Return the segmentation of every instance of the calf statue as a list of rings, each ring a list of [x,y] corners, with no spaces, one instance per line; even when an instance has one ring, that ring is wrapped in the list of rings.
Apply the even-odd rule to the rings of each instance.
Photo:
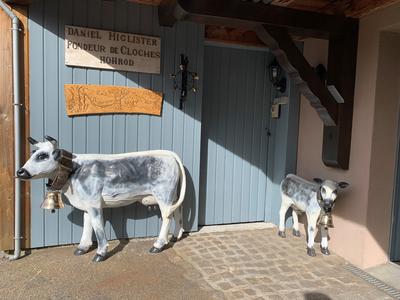
[[[98,244],[97,252],[92,261],[99,262],[105,260],[108,246],[104,228],[102,208],[125,206],[137,201],[147,205],[159,205],[162,218],[162,225],[158,238],[150,250],[151,254],[161,252],[168,242],[168,235],[171,221],[174,217],[175,227],[172,239],[179,240],[183,234],[181,205],[185,196],[186,180],[184,167],[179,157],[173,152],[161,150],[106,155],[100,154],[73,154],[57,147],[57,140],[46,135],[46,142],[38,142],[32,138],[27,139],[37,148],[22,168],[17,171],[17,177],[26,180],[40,178],[50,178],[47,186],[50,191],[61,191],[74,207],[84,211],[84,220],[83,233],[79,245],[73,254],[78,255],[86,254],[92,244],[92,231],[94,230]]]
[[[313,179],[316,182],[310,182],[290,173],[280,184],[282,201],[280,211],[279,236],[285,238],[285,216],[289,207],[292,207],[293,229],[293,235],[299,237],[300,235],[297,213],[306,213],[308,226],[308,231],[307,254],[310,256],[316,256],[314,248],[314,242],[317,226],[320,226],[321,232],[321,243],[320,247],[321,251],[324,255],[329,255],[328,242],[328,227],[333,227],[331,219],[331,212],[334,206],[337,195],[337,190],[348,187],[349,184],[345,182],[337,182],[330,180],[322,180],[318,178]]]

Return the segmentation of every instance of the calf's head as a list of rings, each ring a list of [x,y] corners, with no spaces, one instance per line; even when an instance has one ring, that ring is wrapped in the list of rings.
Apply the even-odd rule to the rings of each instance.
[[[337,198],[338,190],[346,188],[350,185],[349,184],[345,182],[338,182],[331,180],[323,180],[319,178],[314,178],[314,180],[318,185],[319,183],[319,188],[317,196],[318,196],[320,204],[325,211],[326,212],[331,212],[334,206],[336,198]]]
[[[29,159],[24,165],[24,166],[17,171],[16,174],[18,178],[25,180],[40,178],[50,178],[57,169],[59,163],[58,162],[59,151],[57,148],[57,141],[53,138],[45,135],[45,142],[39,142],[29,136],[28,140],[36,149],[32,151],[31,157]]]

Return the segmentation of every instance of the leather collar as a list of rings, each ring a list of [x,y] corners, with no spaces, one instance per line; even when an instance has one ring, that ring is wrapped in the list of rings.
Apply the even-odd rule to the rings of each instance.
[[[59,164],[56,173],[55,177],[53,179],[49,179],[47,184],[46,185],[49,190],[61,190],[64,186],[68,180],[73,171],[73,164],[72,160],[73,156],[71,152],[61,149],[60,150],[60,154],[57,160]]]
[[[318,189],[316,197],[317,197],[317,200],[320,207],[325,213],[328,213],[327,209],[325,208],[321,193],[321,185]]]

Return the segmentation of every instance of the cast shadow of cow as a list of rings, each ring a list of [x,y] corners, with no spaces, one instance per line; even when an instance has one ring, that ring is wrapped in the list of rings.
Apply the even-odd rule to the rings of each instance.
[[[112,236],[107,236],[107,240],[119,240],[118,245],[108,251],[107,257],[109,258],[123,250],[130,241],[130,238],[136,238],[157,236],[161,225],[161,212],[157,205],[147,207],[137,202],[128,206],[116,208],[104,208],[104,222],[109,224],[115,233],[115,238]],[[192,177],[185,166],[186,178],[186,196],[183,205],[183,217],[184,227],[186,234],[183,235],[182,239],[186,238],[188,232],[192,229],[196,221],[196,206],[195,189]],[[64,203],[72,208],[71,212],[67,216],[69,221],[75,225],[83,228],[83,211],[82,211],[71,206],[67,199],[63,197]],[[90,250],[91,251],[97,248],[95,235],[93,231],[92,238],[94,243]],[[154,230],[148,232],[147,228],[135,228],[138,226],[146,226],[150,224]],[[134,220],[133,227],[128,231],[128,222],[130,220]],[[143,221],[147,219],[152,219],[151,222],[146,222],[137,223],[138,220]],[[173,247],[173,243],[171,241],[165,249]],[[140,232],[132,237],[131,231]],[[109,230],[106,234],[111,235]],[[157,217],[157,221],[153,220]]]

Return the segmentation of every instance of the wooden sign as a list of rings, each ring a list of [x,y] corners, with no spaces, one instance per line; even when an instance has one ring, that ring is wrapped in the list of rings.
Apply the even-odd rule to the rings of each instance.
[[[127,71],[159,74],[160,70],[161,42],[161,38],[134,34],[80,27],[65,25],[65,65],[95,68]]]
[[[123,113],[135,113],[155,115],[161,115],[162,103],[162,93],[142,88],[135,88],[115,86],[69,84],[65,84],[64,89],[66,104],[67,115],[70,116],[96,114]]]

